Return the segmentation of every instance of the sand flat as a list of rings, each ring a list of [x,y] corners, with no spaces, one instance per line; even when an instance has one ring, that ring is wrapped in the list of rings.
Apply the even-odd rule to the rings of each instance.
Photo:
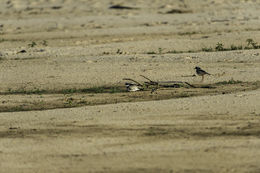
[[[260,146],[259,134],[260,106],[259,78],[260,74],[260,49],[253,49],[246,40],[252,39],[256,44],[260,44],[260,2],[253,0],[232,0],[227,2],[222,0],[207,1],[177,0],[122,1],[114,0],[87,1],[57,0],[50,1],[11,0],[0,2],[0,112],[0,172],[157,172],[259,172]],[[146,81],[139,75],[144,75],[155,81],[184,81],[196,85],[214,85],[221,82],[223,86],[207,92],[205,88],[193,89],[172,88],[168,91],[160,89],[153,93],[142,91],[138,93],[91,93],[77,92],[91,87],[114,86],[124,86],[123,78],[131,78],[142,82]],[[201,77],[195,75],[194,66],[200,66],[211,74],[201,83]],[[219,42],[227,49],[241,46],[245,49],[227,51],[214,51]],[[161,95],[182,92],[182,96],[170,98]],[[114,4],[133,8],[131,9],[110,9]],[[212,47],[212,52],[204,51]],[[195,90],[197,95],[190,94]],[[97,104],[102,100],[102,105]]]

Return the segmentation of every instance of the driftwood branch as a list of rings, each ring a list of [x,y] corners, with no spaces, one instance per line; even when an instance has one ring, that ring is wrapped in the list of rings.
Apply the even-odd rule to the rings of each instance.
[[[158,85],[158,82],[153,81],[147,77],[143,75],[139,75],[142,77],[148,80],[150,82],[145,82],[146,84],[153,85]]]
[[[134,82],[136,84],[138,85],[136,86],[142,86],[143,88],[143,84],[140,83],[135,80],[134,80],[130,78],[123,78],[123,80],[128,80]]]
[[[145,82],[146,85],[156,85],[162,87],[178,87],[178,84],[185,84],[193,88],[197,88],[196,87],[187,82],[177,81],[157,81],[159,82],[154,81],[143,75],[139,75],[142,77],[148,80],[150,82]]]
[[[134,83],[126,83],[126,85],[136,85],[142,88],[142,91],[145,87],[147,89],[151,89],[151,93],[155,92],[156,91],[160,88],[177,88],[184,87],[185,85],[189,87],[196,88],[196,86],[194,86],[187,82],[179,81],[154,81],[147,77],[143,75],[139,75],[149,81],[146,81],[142,83],[141,83],[133,79],[129,78],[123,78],[123,80],[125,80],[133,82]]]

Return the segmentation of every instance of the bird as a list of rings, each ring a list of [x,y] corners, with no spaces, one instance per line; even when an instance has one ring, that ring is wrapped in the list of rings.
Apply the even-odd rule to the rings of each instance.
[[[127,91],[132,92],[138,91],[143,89],[141,88],[139,88],[141,87],[135,84],[129,83],[125,83],[125,85],[127,89]]]
[[[197,69],[196,70],[197,75],[202,76],[202,78],[201,83],[204,79],[204,75],[212,75],[202,69],[199,67],[197,66],[193,69]]]

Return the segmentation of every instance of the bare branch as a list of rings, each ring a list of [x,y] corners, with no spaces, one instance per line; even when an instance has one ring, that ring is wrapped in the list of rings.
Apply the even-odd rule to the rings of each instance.
[[[123,80],[126,80],[134,82],[137,86],[145,87],[144,86],[148,89],[148,88],[152,89],[151,92],[152,93],[159,89],[160,88],[177,88],[184,87],[185,85],[189,87],[196,88],[197,88],[197,87],[187,82],[179,81],[157,81],[159,82],[154,81],[143,75],[139,75],[149,81],[147,83],[147,81],[142,84],[133,79],[129,78],[123,78]]]
[[[153,85],[158,85],[158,82],[153,81],[147,77],[143,75],[139,75],[142,77],[150,81],[148,82],[150,83],[146,82],[145,81],[146,84]]]
[[[135,80],[134,80],[130,78],[123,78],[123,80],[128,80],[134,82],[139,86],[142,86],[143,88],[143,85]]]

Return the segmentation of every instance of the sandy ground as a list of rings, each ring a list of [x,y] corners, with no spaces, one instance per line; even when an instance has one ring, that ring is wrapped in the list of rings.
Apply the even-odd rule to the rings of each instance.
[[[256,0],[231,0],[227,2],[223,0],[172,0],[126,1],[112,0],[89,1],[55,0],[48,1],[18,0],[0,1],[0,107],[2,111],[0,115],[0,172],[184,172],[260,172],[259,162],[260,158],[260,90],[258,86],[250,88],[249,83],[256,84],[260,79],[260,49],[204,52],[203,48],[215,48],[217,43],[222,43],[226,49],[232,46],[247,46],[246,39],[251,39],[260,44],[260,2]],[[229,92],[225,93],[219,90],[208,92],[202,89],[197,91],[202,93],[194,97],[178,98],[164,100],[144,99],[148,97],[145,92],[137,94],[140,99],[122,103],[115,101],[117,94],[91,95],[81,93],[80,97],[108,98],[104,105],[81,106],[74,108],[58,109],[58,102],[68,98],[80,98],[75,92],[67,95],[58,93],[38,94],[22,94],[34,91],[57,91],[110,85],[121,86],[125,77],[143,81],[140,75],[144,75],[154,80],[166,81],[179,80],[199,85],[201,78],[195,75],[194,66],[199,66],[213,75],[205,77],[203,84],[212,84],[225,81],[241,81],[240,85],[227,85]],[[16,112],[19,109],[7,109],[13,105],[33,104],[36,99],[38,104],[47,102],[52,110]],[[134,8],[132,9],[112,9],[108,7],[118,4]],[[124,94],[125,99],[135,94]],[[158,95],[164,92],[159,90]]]

